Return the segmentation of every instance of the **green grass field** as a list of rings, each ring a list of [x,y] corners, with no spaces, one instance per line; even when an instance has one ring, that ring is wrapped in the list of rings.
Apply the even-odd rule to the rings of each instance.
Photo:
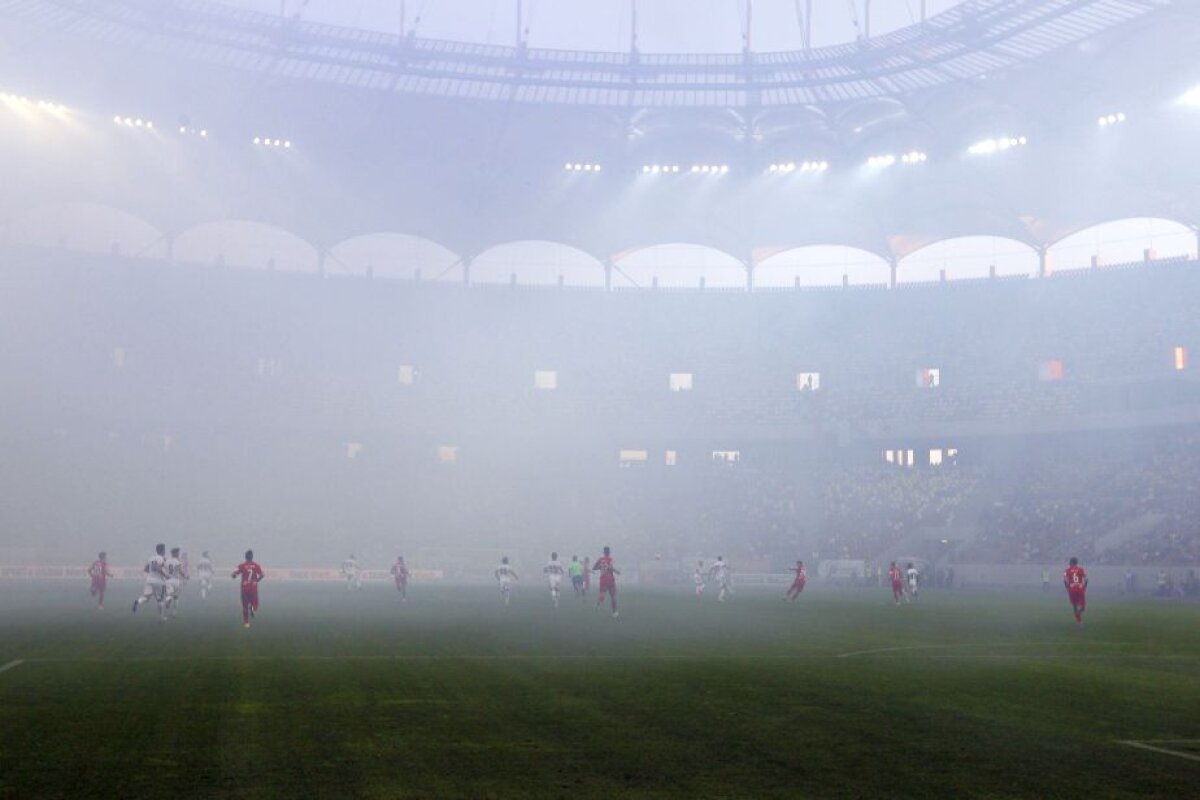
[[[799,604],[784,604],[776,591],[744,589],[730,603],[696,602],[688,591],[624,590],[620,619],[579,606],[568,596],[556,612],[539,586],[522,586],[511,608],[500,607],[493,589],[415,586],[405,607],[385,584],[348,594],[339,586],[271,585],[262,587],[263,611],[252,629],[243,631],[232,583],[202,603],[192,586],[177,619],[160,626],[151,606],[132,616],[127,607],[139,586],[113,583],[105,613],[92,610],[85,585],[0,583],[0,667],[22,661],[0,673],[0,797],[703,797],[1198,797],[1200,790],[1200,608],[1094,596],[1087,630],[1077,631],[1061,594],[1020,596],[986,592],[930,592],[917,604],[895,608],[885,590],[837,591],[811,585]],[[1172,751],[1157,752],[1122,743],[1131,739]]]

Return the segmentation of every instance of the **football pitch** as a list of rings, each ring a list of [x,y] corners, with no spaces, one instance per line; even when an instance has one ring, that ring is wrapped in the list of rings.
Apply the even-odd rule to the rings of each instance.
[[[928,592],[912,605],[893,607],[887,590],[837,590],[811,585],[796,605],[780,601],[783,590],[743,589],[725,605],[678,590],[622,589],[620,619],[579,604],[568,592],[556,611],[540,584],[524,584],[507,609],[492,588],[414,585],[404,606],[384,583],[354,593],[333,585],[270,584],[262,584],[262,611],[250,630],[241,627],[236,587],[222,583],[206,602],[190,586],[177,618],[160,625],[152,604],[131,615],[129,605],[140,586],[113,583],[104,613],[92,609],[85,584],[0,582],[0,797],[466,797],[470,798],[803,797],[1195,797],[1200,795],[1200,609],[1194,606],[1092,596],[1087,630],[1076,630],[1063,593]]]

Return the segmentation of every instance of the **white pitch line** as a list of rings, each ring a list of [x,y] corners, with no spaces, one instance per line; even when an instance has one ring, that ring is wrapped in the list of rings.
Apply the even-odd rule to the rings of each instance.
[[[18,660],[14,660],[0,667],[0,673],[6,672],[19,666],[25,662],[19,659]]]
[[[1116,740],[1121,744],[1145,750],[1169,755],[1187,760],[1200,762],[1200,755],[1191,754],[1152,745],[1141,741],[1133,740]],[[1199,740],[1176,740],[1182,742]]]
[[[1055,642],[991,642],[987,643],[969,643],[934,645],[920,645],[900,646],[856,651],[838,654],[837,658],[849,658],[853,657],[898,652],[969,648],[990,647],[1042,646],[1060,644]]]

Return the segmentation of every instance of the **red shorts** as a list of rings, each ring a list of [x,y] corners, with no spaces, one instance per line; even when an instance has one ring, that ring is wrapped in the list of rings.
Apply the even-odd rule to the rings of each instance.
[[[903,591],[903,584],[899,582],[892,582],[892,588],[894,592],[899,592]]]
[[[606,593],[615,594],[616,589],[615,580],[612,576],[601,576],[599,583],[599,591],[602,593]]]
[[[254,605],[257,609],[258,601],[258,593],[256,584],[249,584],[241,587],[241,597],[243,605]]]
[[[1084,608],[1086,607],[1086,589],[1068,589],[1068,593],[1071,604],[1075,607]]]
[[[791,589],[798,591],[802,591],[805,587],[806,581],[795,580],[791,586]]]
[[[92,576],[91,581],[91,588],[94,590],[103,590],[106,586],[106,580],[104,577],[96,576]]]

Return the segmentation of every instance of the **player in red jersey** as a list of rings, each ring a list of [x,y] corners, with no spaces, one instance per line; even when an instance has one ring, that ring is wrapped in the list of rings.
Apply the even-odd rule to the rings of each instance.
[[[889,568],[888,574],[891,584],[894,600],[897,606],[901,604],[901,601],[904,597],[904,576],[903,572],[896,562],[892,561]]]
[[[1079,565],[1077,557],[1070,557],[1069,565],[1064,572],[1063,577],[1064,586],[1067,590],[1069,598],[1077,624],[1083,625],[1082,616],[1086,608],[1086,590],[1088,583],[1087,572]]]
[[[600,573],[598,600],[596,606],[597,610],[603,603],[607,592],[610,599],[613,618],[618,616],[616,595],[615,576],[620,572],[615,568],[609,546],[604,546],[603,555],[597,558],[591,569]]]
[[[803,560],[798,560],[794,569],[795,573],[794,581],[784,597],[794,602],[798,600],[799,594],[804,590],[807,579],[807,575],[805,566]]]
[[[246,550],[245,559],[233,572],[231,576],[234,579],[241,578],[241,598],[244,628],[250,628],[250,619],[254,617],[259,607],[258,584],[263,579],[264,575],[262,568],[254,559],[253,550]]]
[[[114,577],[107,567],[106,552],[100,552],[97,559],[88,567],[88,574],[91,578],[91,595],[98,598],[97,610],[103,610],[103,604],[107,578]]]
[[[588,593],[590,589],[591,579],[591,572],[592,570],[590,558],[585,555],[583,565],[583,578],[582,599],[586,601]]]
[[[409,570],[404,560],[404,556],[398,556],[395,563],[390,570],[395,580],[396,587],[401,597],[401,602],[406,602],[407,598],[407,583],[409,575]]]

